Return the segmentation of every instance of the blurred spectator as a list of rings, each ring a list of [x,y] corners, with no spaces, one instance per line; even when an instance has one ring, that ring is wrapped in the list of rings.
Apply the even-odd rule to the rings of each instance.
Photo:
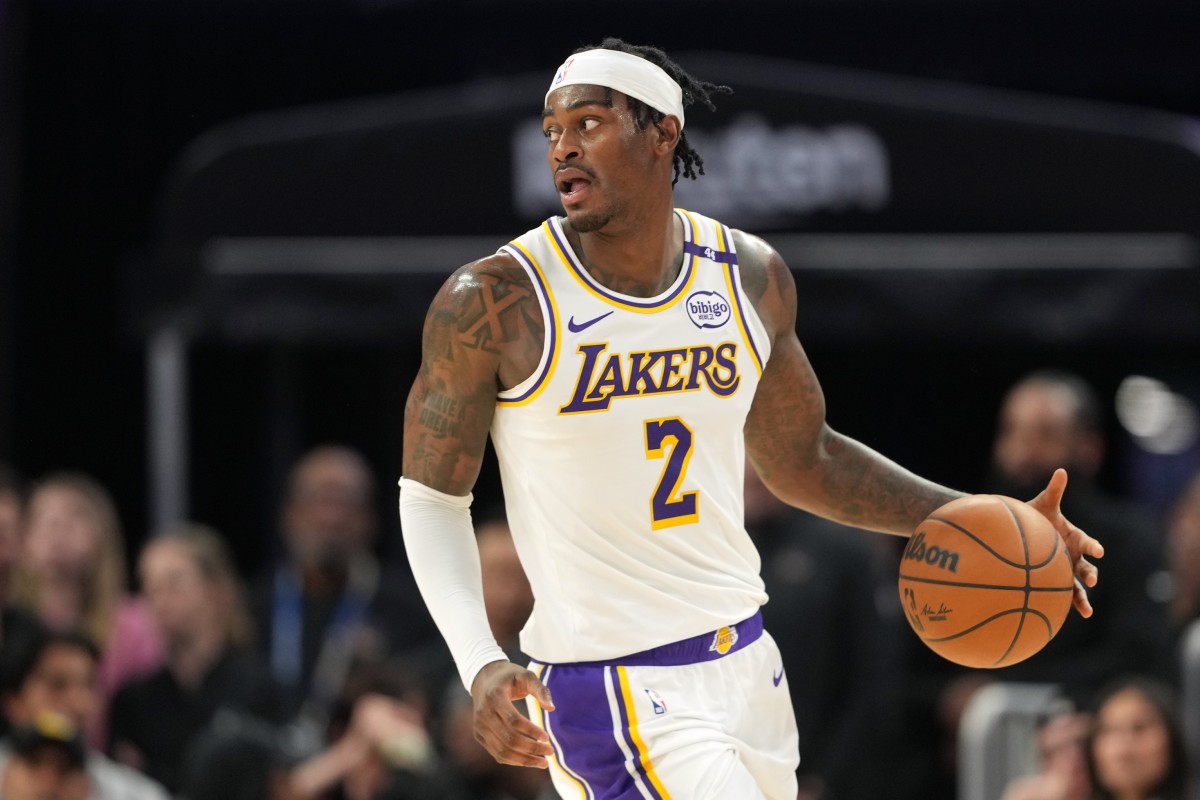
[[[58,714],[69,722],[73,729],[84,730],[99,708],[98,674],[99,652],[94,643],[83,634],[76,632],[53,632],[42,630],[14,660],[19,666],[0,689],[5,716],[16,727],[35,725],[46,714]],[[96,750],[87,748],[86,767],[92,791],[89,797],[98,800],[166,800],[167,794],[161,786],[133,770],[115,763]],[[12,741],[4,741],[0,746],[0,771],[10,759],[14,748]]]
[[[1005,396],[994,451],[994,473],[990,491],[1027,500],[1039,493],[1056,467],[1066,467],[1070,480],[1061,506],[1067,518],[1101,542],[1105,548],[1098,585],[1087,592],[1095,613],[1087,620],[1072,612],[1055,639],[1033,658],[1004,670],[1003,679],[1060,683],[1078,706],[1086,705],[1099,688],[1120,675],[1137,671],[1162,676],[1171,675],[1168,615],[1162,595],[1152,596],[1153,578],[1164,567],[1159,545],[1164,539],[1154,521],[1130,505],[1100,492],[1095,481],[1105,453],[1100,406],[1091,388],[1076,375],[1042,370],[1023,379]]]
[[[1200,473],[1186,486],[1170,510],[1167,525],[1167,561],[1170,567],[1172,579],[1172,599],[1170,605],[1171,619],[1176,632],[1181,632],[1191,622],[1200,617]]]
[[[117,759],[152,776],[173,792],[179,790],[184,759],[190,742],[224,708],[241,710],[274,722],[284,721],[284,696],[265,665],[249,651],[250,625],[238,577],[224,541],[213,530],[194,524],[166,532],[150,541],[141,554],[139,567],[144,593],[166,647],[166,665],[151,676],[127,683],[118,692],[112,706],[112,752]]]
[[[279,729],[248,718],[223,712],[190,751],[183,796],[191,800],[378,800],[457,800],[435,776],[437,758],[427,726],[429,703],[414,673],[396,662],[358,664],[347,679],[347,689],[335,705],[325,748],[313,754],[302,754],[288,747]]]
[[[874,540],[889,541],[802,512],[778,500],[760,480],[750,461],[745,462],[745,524],[762,558],[762,575],[769,601],[763,608],[764,626],[775,632],[799,729],[801,761],[799,776],[801,797],[828,800],[885,796],[891,776],[881,771],[861,769],[864,761],[878,763],[886,754],[883,736],[895,725],[886,693],[895,680],[898,663],[892,644],[908,627],[886,629],[876,603],[877,588],[881,582]],[[892,597],[895,592],[894,573],[885,580]]]
[[[955,781],[958,730],[963,712],[977,690],[992,680],[1054,683],[1077,708],[1088,707],[1097,690],[1118,676],[1137,671],[1163,676],[1172,675],[1168,613],[1162,593],[1151,592],[1163,566],[1159,543],[1163,540],[1154,521],[1129,504],[1102,493],[1095,482],[1105,455],[1102,408],[1091,387],[1079,377],[1063,371],[1043,370],[1027,374],[1006,393],[1001,406],[992,454],[992,472],[984,490],[1028,501],[1042,491],[1056,468],[1065,467],[1070,475],[1061,508],[1068,519],[1101,542],[1105,549],[1098,585],[1087,590],[1095,613],[1088,620],[1071,611],[1056,637],[1033,658],[999,670],[970,670],[943,660],[923,646],[911,645],[907,672],[914,685],[907,728],[925,731],[939,742],[940,760],[931,765],[937,793],[952,792]]]
[[[452,800],[451,790],[437,774],[438,760],[429,728],[430,704],[425,690],[416,673],[393,660],[359,666],[349,678],[344,692],[333,711],[326,750],[291,770],[289,784],[294,800],[333,797],[358,800]]]
[[[86,769],[83,736],[68,720],[51,712],[45,712],[28,724],[15,730],[11,738],[11,756],[0,769],[0,796],[8,800],[86,800],[93,795]]]
[[[1005,792],[1001,800],[1091,800],[1093,793],[1088,767],[1086,743],[1091,726],[1090,717],[1069,705],[1048,715],[1039,726],[1035,743],[1039,765],[1038,773],[1013,780]]]
[[[87,734],[93,747],[103,747],[107,737],[107,705],[120,683],[149,673],[162,663],[162,645],[144,603],[127,592],[125,545],[115,504],[107,491],[91,477],[76,473],[57,473],[39,482],[29,500],[22,562],[18,576],[18,599],[50,628],[57,630],[80,629],[102,648],[99,674],[102,704]]]
[[[22,487],[17,473],[5,464],[0,463],[0,608],[8,608],[12,592],[12,576],[20,555],[22,514],[23,506]],[[0,638],[4,628],[0,625]]]
[[[299,800],[289,788],[289,771],[295,757],[287,746],[287,738],[279,727],[247,715],[224,710],[218,712],[212,723],[191,742],[185,763],[182,789],[179,796],[191,800]]]
[[[14,657],[30,645],[40,626],[32,614],[12,604],[16,571],[22,548],[21,532],[23,508],[23,488],[17,473],[5,464],[0,463],[0,684],[5,684],[16,667]],[[0,736],[7,731],[7,723],[0,714]]]
[[[1190,786],[1191,777],[1178,711],[1176,695],[1168,685],[1143,677],[1120,678],[1096,697],[1093,728],[1088,743],[1088,763],[1095,789],[1095,800],[1189,800],[1193,797]]]
[[[372,550],[378,522],[373,508],[374,480],[366,461],[356,452],[346,447],[324,446],[307,453],[292,470],[280,522],[286,558],[255,582],[250,606],[260,635],[259,643],[276,677],[291,695],[291,707],[323,728],[330,708],[341,692],[348,671],[356,659],[369,661],[432,640],[436,633],[410,575],[393,565],[381,565]]]

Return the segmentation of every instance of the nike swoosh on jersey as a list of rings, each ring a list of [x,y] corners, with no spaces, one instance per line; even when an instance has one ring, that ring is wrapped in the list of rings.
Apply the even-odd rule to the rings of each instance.
[[[777,675],[773,674],[772,678],[774,686],[778,686],[783,678],[784,673],[782,668]]]
[[[576,333],[581,332],[615,312],[611,310],[606,313],[587,321],[576,323],[573,316],[568,320],[568,327],[571,332]]]

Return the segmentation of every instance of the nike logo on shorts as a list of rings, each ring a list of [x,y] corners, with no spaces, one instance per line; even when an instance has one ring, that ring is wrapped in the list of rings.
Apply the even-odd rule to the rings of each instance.
[[[568,327],[571,332],[576,333],[583,331],[615,312],[613,310],[587,321],[576,323],[573,316],[568,320]]]
[[[774,686],[778,686],[782,680],[784,673],[782,668],[777,675],[773,674],[772,678]]]

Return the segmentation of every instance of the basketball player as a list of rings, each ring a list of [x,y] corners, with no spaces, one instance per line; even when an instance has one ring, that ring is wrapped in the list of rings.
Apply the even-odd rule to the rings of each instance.
[[[930,511],[961,494],[922,479],[826,426],[823,395],[795,332],[796,290],[788,266],[765,241],[673,205],[673,182],[702,173],[702,161],[685,138],[685,107],[728,89],[693,79],[659,51],[611,39],[568,57],[552,80],[543,112],[549,166],[566,212],[452,275],[434,300],[424,328],[423,361],[406,407],[400,506],[407,551],[420,588],[474,698],[476,737],[502,763],[546,767],[564,798],[796,798],[797,733],[776,645],[762,629],[759,607],[766,601],[757,554],[742,525],[743,451],[772,492],[796,506],[847,524],[907,536]],[[520,642],[533,661],[527,668],[508,662],[487,628],[469,508],[489,431],[498,456],[509,518],[536,600]],[[1032,503],[1055,523],[1069,546],[1083,584],[1094,585],[1097,570],[1080,556],[1103,554],[1099,545],[1058,513],[1067,476],[1061,470]],[[532,721],[518,713],[512,701],[528,697]],[[1085,617],[1091,611],[1080,585],[1074,603]]]

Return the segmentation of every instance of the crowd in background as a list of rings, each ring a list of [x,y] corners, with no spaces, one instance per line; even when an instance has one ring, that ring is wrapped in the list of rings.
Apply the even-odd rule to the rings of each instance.
[[[497,765],[473,738],[471,702],[403,562],[379,557],[375,493],[390,484],[350,446],[325,445],[303,454],[291,471],[278,517],[282,557],[258,575],[240,575],[221,533],[194,522],[155,532],[137,554],[126,552],[118,510],[106,488],[88,475],[66,472],[24,479],[11,467],[0,465],[0,796],[8,800],[141,799],[539,800],[555,796],[545,771]],[[963,488],[1028,498],[1039,492],[1054,466],[1071,471],[1063,511],[1106,546],[1099,585],[1090,592],[1094,618],[1071,617],[1046,649],[1026,662],[998,672],[960,669],[931,653],[909,630],[896,597],[895,573],[903,540],[838,526],[783,505],[746,469],[746,525],[761,553],[769,601],[763,617],[780,646],[801,733],[801,800],[954,798],[958,723],[973,695],[992,680],[1059,684],[1063,703],[1048,710],[1036,738],[1041,770],[1012,782],[1004,800],[1195,799],[1181,714],[1181,636],[1200,615],[1200,474],[1182,492],[1162,520],[1100,491],[1095,480],[1105,457],[1102,407],[1086,384],[1069,374],[1040,371],[1011,388],[998,421],[989,486]],[[534,603],[501,508],[474,510],[488,617],[498,642],[519,662],[518,634]]]

